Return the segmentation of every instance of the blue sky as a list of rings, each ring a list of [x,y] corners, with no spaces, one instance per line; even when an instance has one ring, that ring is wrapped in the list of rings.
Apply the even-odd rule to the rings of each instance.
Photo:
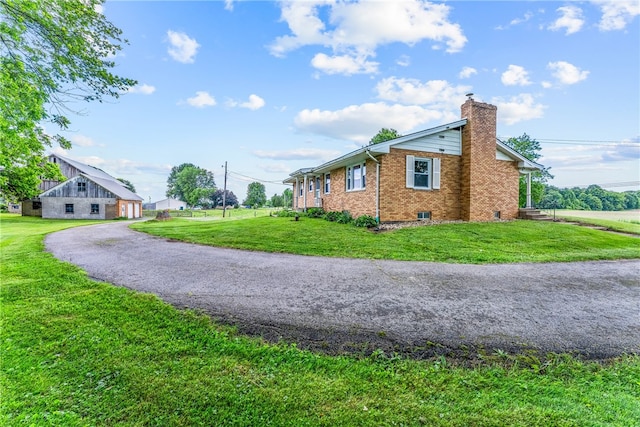
[[[362,146],[384,126],[405,134],[457,120],[467,92],[474,92],[474,98],[498,106],[498,137],[505,138],[527,134],[542,143],[542,164],[551,168],[553,186],[566,186],[634,182],[631,187],[610,187],[619,191],[637,188],[640,180],[640,3],[636,1],[376,1],[308,1],[289,2],[245,1],[107,1],[101,12],[122,30],[129,43],[115,58],[117,74],[138,80],[138,85],[115,101],[72,106],[82,114],[72,117],[71,131],[66,134],[75,146],[69,151],[53,150],[131,181],[145,201],[165,199],[166,181],[171,167],[188,162],[214,172],[218,187],[223,187],[225,160],[228,164],[228,188],[243,199],[249,182],[263,181],[269,197],[288,188],[280,183],[295,169],[314,166]]]

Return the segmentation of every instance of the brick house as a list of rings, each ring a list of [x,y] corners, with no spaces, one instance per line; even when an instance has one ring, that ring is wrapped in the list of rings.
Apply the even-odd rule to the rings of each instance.
[[[68,179],[62,182],[45,180],[41,182],[40,187],[43,191],[37,198],[22,202],[22,214],[26,216],[37,216],[45,218],[72,219],[114,219],[119,217],[134,218],[142,218],[142,198],[125,187],[120,181],[99,169],[53,153],[48,160],[59,165],[62,174]]]
[[[497,219],[512,219],[518,217],[519,176],[530,173],[543,167],[529,160],[496,138],[496,106],[468,99],[461,107],[461,120],[404,136],[385,142],[367,146],[313,168],[301,169],[292,173],[284,182],[293,185],[293,209],[304,210],[310,207],[321,207],[327,211],[348,211],[355,217],[366,214],[377,218],[380,222],[411,221],[421,219],[446,220],[485,221]]]

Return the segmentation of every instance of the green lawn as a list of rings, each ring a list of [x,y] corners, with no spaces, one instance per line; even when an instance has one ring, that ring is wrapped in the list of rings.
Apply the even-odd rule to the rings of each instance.
[[[169,238],[208,245],[254,250],[335,257],[348,257],[460,263],[497,263],[595,260],[640,258],[640,242],[638,238],[618,235],[562,223],[527,221],[480,223],[458,223],[408,228],[380,233],[374,233],[363,228],[304,217],[295,222],[292,218],[259,217],[243,221],[228,221],[195,222],[178,218],[163,222],[151,221],[133,225],[134,229]]]
[[[640,235],[640,210],[614,211],[590,211],[568,210],[548,210],[544,212],[550,216],[555,216],[564,220],[605,227],[612,230],[620,232]]]
[[[640,414],[640,356],[626,356],[605,363],[583,362],[569,356],[553,355],[542,361],[532,357],[512,357],[501,353],[485,356],[483,363],[468,369],[443,358],[427,361],[413,361],[387,355],[330,357],[299,350],[293,345],[271,345],[237,335],[232,329],[213,324],[206,316],[173,308],[152,296],[89,280],[84,272],[43,252],[43,237],[47,233],[87,222],[47,220],[0,215],[1,330],[0,357],[0,425],[15,426],[143,426],[235,425],[240,426],[366,426],[371,425],[490,426],[637,426]]]

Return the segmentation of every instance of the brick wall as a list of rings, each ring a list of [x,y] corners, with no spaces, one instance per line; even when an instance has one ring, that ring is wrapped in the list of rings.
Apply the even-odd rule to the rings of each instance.
[[[462,141],[462,156],[461,195],[462,219],[468,221],[485,221],[494,219],[494,211],[509,210],[498,201],[505,200],[506,196],[501,193],[505,191],[509,192],[510,185],[515,185],[517,192],[517,177],[513,183],[497,177],[506,178],[507,173],[496,158],[496,118],[497,108],[491,104],[482,103],[469,99],[461,107],[462,116],[469,120],[463,130]]]
[[[366,187],[362,190],[346,191],[346,168],[340,168],[331,171],[331,184],[330,193],[326,194],[322,194],[323,205],[324,211],[341,211],[345,210],[349,211],[354,218],[364,215],[376,216],[376,163],[372,160],[366,160]]]
[[[455,220],[461,218],[460,187],[461,156],[428,153],[391,148],[390,153],[381,157],[380,218],[381,222],[404,221],[416,220],[419,212],[430,211],[433,220]],[[413,155],[417,157],[434,158],[441,158],[441,188],[436,190],[422,190],[410,188],[406,188],[406,155]]]

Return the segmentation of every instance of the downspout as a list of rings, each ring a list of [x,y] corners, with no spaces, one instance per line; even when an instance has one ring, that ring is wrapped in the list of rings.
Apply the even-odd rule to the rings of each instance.
[[[371,155],[369,150],[366,150],[367,155],[375,162],[376,162],[376,197],[375,195],[376,203],[376,221],[379,225],[380,221],[379,201],[380,185],[380,164],[378,160],[374,157]]]
[[[532,204],[531,183],[532,180],[531,177],[531,172],[527,172],[527,179],[526,200],[526,208],[528,208],[528,209],[532,208]]]
[[[307,210],[307,191],[308,183],[307,176],[305,173],[304,177],[303,196],[303,212],[306,212]]]

